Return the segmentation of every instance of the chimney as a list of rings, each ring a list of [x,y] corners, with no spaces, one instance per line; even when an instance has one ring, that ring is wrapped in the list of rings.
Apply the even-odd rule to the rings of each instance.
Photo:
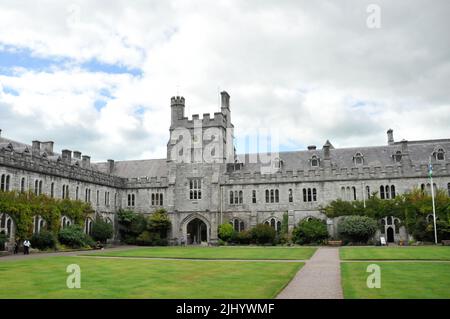
[[[387,132],[388,141],[388,145],[390,145],[394,144],[394,140],[393,131],[392,129],[389,129]]]
[[[79,151],[74,151],[73,154],[73,158],[79,160],[81,160],[81,152]]]
[[[229,108],[230,106],[230,95],[225,91],[223,91],[219,94],[221,94],[221,107],[224,108]]]
[[[329,160],[330,158],[330,150],[331,144],[328,139],[324,145],[323,144],[324,160]]]
[[[408,141],[404,139],[401,142],[401,147],[402,155],[405,154],[409,153],[408,152]]]
[[[48,141],[46,142],[42,142],[41,145],[41,150],[49,155],[53,153],[53,149],[54,143],[53,141]]]
[[[0,136],[1,138],[2,129],[0,129]]]
[[[62,158],[63,162],[69,163],[70,165],[72,158],[72,151],[70,150],[64,149],[66,150],[62,150]]]
[[[40,152],[41,143],[42,142],[34,140],[36,141],[32,141],[32,153],[39,156]]]
[[[107,160],[108,164],[108,173],[111,174],[113,173],[114,167],[114,160],[110,159]]]
[[[311,145],[306,148],[309,150],[316,150],[316,145]]]
[[[89,168],[90,166],[90,156],[84,155],[82,157],[82,167],[85,168]]]

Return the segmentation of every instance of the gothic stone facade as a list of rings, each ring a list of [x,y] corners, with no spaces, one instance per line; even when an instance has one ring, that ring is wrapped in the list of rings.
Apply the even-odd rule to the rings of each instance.
[[[221,112],[203,115],[201,119],[195,114],[190,120],[184,115],[185,103],[184,97],[172,97],[171,102],[171,116],[170,139],[167,145],[167,158],[161,159],[91,163],[89,157],[78,151],[63,150],[61,155],[53,151],[54,142],[34,141],[29,145],[0,137],[0,164],[1,190],[31,190],[36,193],[44,193],[57,197],[67,197],[91,202],[94,209],[116,225],[115,213],[120,209],[128,209],[147,214],[159,208],[166,208],[172,221],[171,244],[196,243],[218,243],[217,227],[224,222],[231,222],[237,231],[250,228],[259,223],[267,223],[278,229],[286,212],[290,231],[302,219],[310,217],[326,218],[318,210],[334,199],[357,200],[366,199],[374,193],[386,200],[416,187],[430,189],[427,173],[429,160],[433,163],[435,188],[450,191],[450,139],[395,142],[392,129],[387,132],[387,145],[336,149],[328,140],[321,149],[310,145],[306,151],[236,155],[233,144],[233,126],[231,122],[230,97],[226,92],[222,92]],[[384,235],[391,241],[406,240],[408,236],[403,228],[397,226],[398,221],[386,215]],[[3,213],[0,228],[14,237],[14,222]],[[330,234],[335,235],[337,220],[326,220]],[[35,231],[39,231],[42,222],[38,216],[35,220]],[[89,231],[90,218],[86,223],[85,230]],[[69,219],[63,219],[62,224],[70,223]]]

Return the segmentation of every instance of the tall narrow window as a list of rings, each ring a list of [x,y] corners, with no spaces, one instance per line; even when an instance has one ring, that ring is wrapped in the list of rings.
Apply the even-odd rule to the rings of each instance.
[[[386,199],[390,199],[390,188],[387,184],[385,187],[385,197]]]
[[[25,192],[25,178],[21,178],[20,190],[21,192]]]
[[[52,182],[50,188],[50,197],[53,198],[54,198],[54,182]]]
[[[5,191],[6,189],[6,175],[4,174],[1,175],[0,189],[1,191]]]
[[[368,186],[366,186],[366,194],[368,199],[370,199],[371,194],[370,193],[370,187]]]
[[[270,202],[273,203],[274,203],[275,200],[274,191],[272,188],[270,191]]]
[[[450,183],[447,184],[448,192],[448,196],[450,196]]]
[[[268,198],[270,198],[269,194],[269,190],[265,190],[265,193],[266,203],[269,203],[270,199]]]
[[[96,195],[96,205],[99,206],[100,204],[99,205],[100,199],[100,195],[99,190],[97,190]]]
[[[229,194],[229,202],[231,206],[234,202],[234,195],[233,191],[230,191]]]
[[[319,161],[317,157],[318,156],[313,155],[315,156],[312,156],[311,161],[311,165],[312,167],[316,167],[319,166]]]
[[[317,193],[316,188],[313,188],[313,201],[317,201]]]
[[[252,203],[253,203],[255,204],[257,200],[256,195],[256,190],[252,190]],[[450,191],[450,188],[449,189]]]
[[[42,193],[43,183],[41,179],[39,182],[39,191],[38,192],[40,196]]]
[[[163,195],[161,192],[160,197],[160,205],[163,206],[164,205],[163,202]]]
[[[391,198],[394,199],[395,199],[396,195],[395,186],[393,185],[391,185]]]
[[[275,202],[278,203],[279,201],[279,191],[277,188],[275,191]]]
[[[311,202],[312,200],[312,193],[311,188],[308,188],[308,202]]]
[[[5,190],[8,191],[10,190],[10,175],[6,175],[6,177]]]
[[[78,200],[79,200],[79,188],[77,185],[76,190],[76,194],[75,199]]]
[[[293,202],[293,193],[292,189],[289,189],[288,192],[288,198],[289,202]]]
[[[380,186],[380,197],[381,199],[385,199],[385,195],[384,186]]]
[[[353,200],[356,200],[357,198],[356,188],[354,187],[352,187],[352,194]]]
[[[307,202],[307,191],[304,187],[303,189],[303,201],[306,202]]]
[[[243,191],[239,191],[239,204],[242,204],[243,202]]]

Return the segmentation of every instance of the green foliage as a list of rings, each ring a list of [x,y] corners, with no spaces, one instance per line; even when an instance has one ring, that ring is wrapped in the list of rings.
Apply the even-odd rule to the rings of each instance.
[[[252,241],[256,243],[257,244],[270,244],[274,243],[275,239],[276,233],[275,229],[270,226],[266,224],[258,224],[253,228],[251,229],[251,233]]]
[[[236,242],[239,244],[243,245],[247,245],[251,243],[252,237],[251,232],[248,230],[244,230],[242,231],[237,233],[236,236]]]
[[[229,242],[232,238],[235,232],[233,226],[229,223],[224,223],[220,225],[219,226],[218,231],[218,235],[220,239],[226,242]]]
[[[137,245],[146,246],[167,246],[168,242],[167,238],[161,238],[159,233],[151,232],[147,230],[146,230],[137,237],[136,242]]]
[[[281,235],[284,235],[288,234],[288,220],[289,218],[288,213],[284,213],[283,216],[281,226]]]
[[[434,241],[434,229],[432,224],[426,221],[426,217],[433,213],[431,195],[418,189],[414,189],[411,191],[401,195],[397,195],[395,199],[383,200],[374,194],[370,198],[365,201],[366,206],[365,209],[363,201],[344,201],[340,199],[334,201],[320,210],[328,217],[349,216],[354,215],[367,216],[377,220],[387,216],[393,216],[399,218],[409,233],[420,240],[429,241]],[[450,198],[444,190],[437,190],[435,197],[436,214],[440,223],[437,225],[439,241],[449,237],[450,217]]]
[[[310,218],[309,220],[303,219],[305,220],[300,221],[298,225],[294,229],[292,234],[292,238],[295,243],[300,244],[306,244],[317,243],[317,244],[321,243],[328,238],[328,233],[326,225],[324,221],[314,218]]]
[[[8,241],[8,238],[6,234],[2,231],[1,233],[0,231],[0,251],[5,249],[4,247],[6,242]]]
[[[136,244],[137,237],[145,231],[147,227],[147,221],[144,215],[136,213],[130,210],[120,210],[117,214],[118,221],[119,227],[119,231],[120,237],[122,241],[128,244]]]
[[[111,223],[108,223],[99,216],[98,215],[92,225],[91,234],[92,238],[96,241],[100,241],[100,242],[104,243],[108,240],[106,239],[112,238],[113,234],[113,227]]]
[[[90,236],[86,235],[81,227],[77,225],[71,225],[59,231],[58,238],[61,244],[68,246],[72,248],[79,248],[89,246],[93,246],[94,242]]]
[[[377,222],[372,218],[365,216],[346,216],[338,223],[338,231],[341,236],[346,240],[353,242],[362,243],[366,243],[375,233],[378,227]]]
[[[171,221],[168,216],[166,211],[163,209],[158,209],[148,218],[147,225],[147,229],[150,233],[154,233],[159,235],[159,238],[163,239],[167,238],[168,232],[170,231],[171,225]]]
[[[30,242],[32,247],[35,248],[40,249],[38,250],[52,249],[56,247],[57,240],[55,236],[52,232],[46,230],[42,230],[41,232],[34,234],[31,238]]]
[[[39,215],[45,220],[47,230],[56,234],[59,229],[61,216],[65,215],[75,222],[75,224],[82,225],[86,217],[93,212],[90,204],[79,201],[75,201],[67,199],[62,200],[51,198],[45,195],[37,196],[31,192],[26,193],[15,191],[9,192],[0,192],[0,212],[8,214],[13,220],[16,226],[16,237],[21,238],[30,237],[32,233],[33,217]]]

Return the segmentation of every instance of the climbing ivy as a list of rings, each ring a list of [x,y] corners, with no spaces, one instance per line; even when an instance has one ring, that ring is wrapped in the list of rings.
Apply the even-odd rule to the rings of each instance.
[[[55,199],[45,195],[41,195],[37,196],[31,192],[25,192],[12,191],[8,192],[0,192],[0,213],[5,213],[12,218],[16,227],[16,237],[21,238],[31,236],[33,229],[33,220],[34,216],[40,216],[46,221],[46,229],[55,234],[59,231],[61,217],[65,215],[71,219],[73,223],[82,226],[86,217],[94,212],[89,203],[66,199]]]

